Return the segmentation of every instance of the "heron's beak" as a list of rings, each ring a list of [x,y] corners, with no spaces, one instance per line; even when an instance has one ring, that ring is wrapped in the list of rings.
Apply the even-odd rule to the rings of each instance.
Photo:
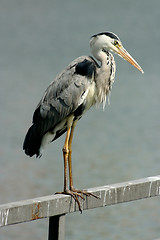
[[[126,50],[121,46],[122,47],[118,47],[117,52],[120,56],[131,64],[135,67],[140,71],[143,73],[145,72],[143,70],[138,64]]]

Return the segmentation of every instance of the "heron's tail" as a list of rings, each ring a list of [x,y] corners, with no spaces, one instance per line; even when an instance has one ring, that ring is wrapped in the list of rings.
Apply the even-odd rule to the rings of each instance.
[[[40,149],[41,142],[41,138],[38,133],[37,130],[36,124],[34,123],[29,129],[25,137],[25,139],[23,145],[23,149],[25,152],[25,154],[31,157],[36,154],[36,157],[39,157],[40,155],[39,149]]]

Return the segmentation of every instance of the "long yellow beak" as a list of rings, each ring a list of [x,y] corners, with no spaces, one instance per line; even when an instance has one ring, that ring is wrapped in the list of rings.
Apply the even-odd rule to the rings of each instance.
[[[120,56],[131,64],[135,67],[140,71],[143,73],[145,72],[143,70],[133,58],[123,47],[118,47],[118,52],[117,52]]]

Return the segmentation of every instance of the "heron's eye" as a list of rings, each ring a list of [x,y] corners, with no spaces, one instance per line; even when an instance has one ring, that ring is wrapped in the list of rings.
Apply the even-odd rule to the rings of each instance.
[[[119,44],[117,40],[115,40],[114,43],[115,47],[116,46]]]

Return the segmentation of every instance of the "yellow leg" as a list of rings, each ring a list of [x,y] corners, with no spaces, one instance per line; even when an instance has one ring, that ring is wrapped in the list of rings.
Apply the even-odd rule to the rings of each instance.
[[[81,195],[92,196],[98,198],[98,197],[93,194],[88,192],[85,190],[79,190],[74,188],[73,185],[72,167],[72,161],[71,157],[72,151],[72,144],[74,129],[77,121],[73,122],[73,117],[70,117],[68,120],[68,129],[66,135],[65,142],[63,148],[64,167],[64,191],[62,192],[57,192],[57,194],[64,194],[71,195],[74,199],[78,205],[80,212],[82,212],[82,211],[78,197],[82,198],[84,201],[84,197]],[[69,175],[69,190],[67,187],[67,163],[68,161]]]
[[[70,127],[67,131],[66,137],[63,149],[62,152],[63,150],[64,165],[64,192],[66,192],[67,188],[67,169],[68,155],[69,153],[68,144],[70,133],[71,128]]]
[[[70,134],[68,147],[69,149],[68,160],[69,174],[69,185],[71,191],[73,188],[73,182],[72,167],[72,161],[71,157],[72,153],[72,144],[74,129],[76,125],[76,122],[73,122],[73,125],[72,125]]]

